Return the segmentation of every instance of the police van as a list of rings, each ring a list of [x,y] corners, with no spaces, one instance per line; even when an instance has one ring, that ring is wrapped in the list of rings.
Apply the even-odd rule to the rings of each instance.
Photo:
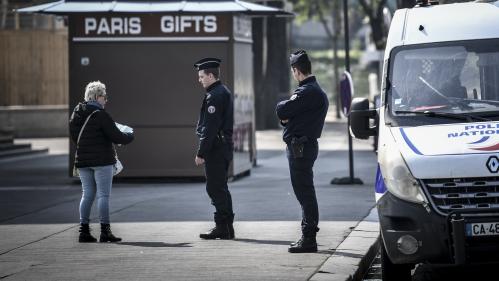
[[[449,264],[457,265],[499,262],[499,1],[493,2],[474,2],[440,5],[421,1],[415,8],[396,10],[389,32],[383,65],[380,108],[370,110],[368,99],[357,98],[352,101],[350,117],[352,136],[362,139],[378,135],[378,169],[375,189],[380,225],[383,280],[410,280],[411,269],[418,263]]]

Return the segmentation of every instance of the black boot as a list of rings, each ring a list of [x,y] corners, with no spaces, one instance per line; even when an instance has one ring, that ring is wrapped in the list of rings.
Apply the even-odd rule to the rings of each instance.
[[[201,240],[202,239],[222,239],[226,240],[229,239],[233,239],[233,238],[230,233],[229,228],[229,224],[216,224],[216,227],[213,228],[209,231],[200,235]]]
[[[317,234],[315,233],[319,232],[320,228],[316,227],[315,228],[315,232],[309,233],[305,236],[315,237],[313,238],[315,238]],[[302,233],[302,237],[298,240],[294,242],[291,242],[290,245],[293,246],[300,242],[301,241],[302,241],[305,235],[303,234]]]
[[[300,242],[303,238],[303,236],[298,240],[290,243],[290,246],[293,246]]]
[[[101,229],[100,242],[118,242],[122,241],[122,238],[114,236],[111,230],[110,225],[111,224],[102,224],[101,222]]]
[[[288,252],[293,253],[310,253],[317,252],[317,246],[316,237],[314,236],[306,237],[308,236],[302,236],[302,238],[298,240],[298,241],[294,243],[288,248]]]
[[[97,242],[97,239],[91,235],[90,230],[89,224],[80,224],[79,235],[79,242],[82,243],[90,243]]]

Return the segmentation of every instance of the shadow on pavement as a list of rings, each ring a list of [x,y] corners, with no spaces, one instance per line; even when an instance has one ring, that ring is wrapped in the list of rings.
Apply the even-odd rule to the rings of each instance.
[[[279,245],[289,245],[294,241],[288,241],[270,240],[261,240],[253,239],[239,238],[235,238],[234,241],[250,243],[262,244]]]
[[[334,254],[339,256],[346,257],[357,258],[361,258],[365,256],[361,254],[356,254],[347,252],[339,251],[335,251]]]
[[[176,248],[187,247],[193,247],[188,243],[173,243],[155,242],[120,242],[115,244],[120,245],[134,246],[141,247],[149,247],[153,248],[162,247],[172,247]]]
[[[331,254],[335,253],[335,251],[331,249],[329,250],[321,250],[317,251],[317,254],[322,254],[333,255]],[[320,244],[319,246],[321,246]]]

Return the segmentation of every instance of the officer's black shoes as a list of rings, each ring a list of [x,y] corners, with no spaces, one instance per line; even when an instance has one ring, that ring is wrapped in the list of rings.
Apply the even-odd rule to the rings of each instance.
[[[293,246],[299,243],[303,243],[302,242],[305,237],[306,236],[302,235],[299,240],[295,241],[296,242],[291,242],[290,245]]]
[[[79,235],[79,242],[82,243],[90,243],[97,242],[97,239],[91,235],[90,230],[89,224],[80,224]]]
[[[302,236],[302,238],[296,242],[291,244],[292,245],[288,248],[288,252],[293,253],[312,253],[317,252],[317,245],[316,238],[314,237],[308,237]]]
[[[100,242],[118,242],[122,241],[122,238],[117,237],[113,235],[112,230],[111,232],[110,224],[101,224],[101,229]]]
[[[210,240],[217,239],[221,239],[225,240],[232,239],[234,238],[233,234],[231,235],[228,224],[216,224],[216,226],[206,233],[200,234],[200,238],[203,239]]]

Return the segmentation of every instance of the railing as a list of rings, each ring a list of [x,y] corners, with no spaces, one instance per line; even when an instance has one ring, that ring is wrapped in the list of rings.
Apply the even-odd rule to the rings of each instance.
[[[40,4],[48,1],[24,1],[21,3],[15,3],[19,1],[0,0],[0,29],[9,29],[11,30],[28,29],[57,30],[66,29],[67,27],[63,17],[59,16],[38,14],[20,14],[13,11],[19,8]]]

